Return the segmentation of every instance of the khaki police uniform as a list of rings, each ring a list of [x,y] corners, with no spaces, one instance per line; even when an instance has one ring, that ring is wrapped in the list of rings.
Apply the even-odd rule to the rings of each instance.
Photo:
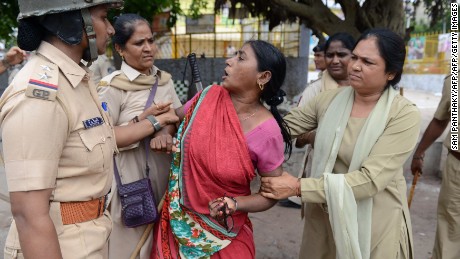
[[[130,91],[122,90],[110,85],[111,80],[120,73],[124,73],[132,84],[135,84],[135,80],[141,73],[123,62],[120,71],[116,71],[110,75],[102,79],[98,90],[101,100],[106,102],[108,106],[108,110],[115,126],[122,126],[126,125],[136,116],[142,113],[150,93],[150,89]],[[110,258],[129,258],[134,250],[147,226],[141,226],[134,228],[128,228],[124,226],[121,217],[121,204],[117,192],[117,187],[114,179],[112,189],[113,194],[111,199],[109,208],[113,219],[113,231],[109,243],[109,254]],[[116,157],[116,161],[121,180],[124,184],[136,181],[146,177],[145,173],[146,157],[144,143],[141,141],[120,149],[120,153]],[[151,152],[149,149],[148,160],[148,164],[150,168],[149,177],[151,181],[153,192],[158,205],[165,192],[168,180],[170,164],[172,156],[161,152]],[[154,103],[173,101],[172,107],[177,108],[182,105],[175,91],[171,75],[153,66],[152,70],[152,74],[158,80],[158,84],[154,99]],[[145,259],[150,257],[150,252],[152,248],[152,234],[148,238],[141,249],[139,258]]]
[[[451,138],[450,123],[448,123],[449,133],[445,139],[444,144],[449,152],[447,157],[445,166],[442,173],[442,182],[439,196],[437,214],[437,227],[434,247],[433,252],[433,259],[449,259],[460,258],[460,161],[459,159],[460,155],[458,151],[452,151],[450,142]],[[433,118],[440,120],[451,120],[451,76],[447,76],[444,82],[442,97]]]
[[[333,89],[337,89],[339,87],[338,83],[334,80],[328,72],[327,70],[323,70],[321,75],[318,79],[308,84],[303,92],[298,106],[302,106],[304,105],[310,100],[314,97],[318,95],[320,92]]]
[[[111,60],[104,54],[103,55],[99,55],[97,59],[93,62],[89,68],[93,73],[92,77],[91,78],[96,85],[97,85],[102,78],[110,74],[114,71],[115,71],[115,68]]]
[[[88,69],[75,63],[69,57],[47,42],[43,41],[37,51],[37,55],[31,58],[2,96],[0,117],[6,174],[9,192],[18,192],[39,190],[52,188],[53,192],[50,201],[50,215],[56,230],[63,258],[70,259],[107,258],[107,243],[112,227],[111,218],[108,212],[101,208],[99,216],[91,220],[78,223],[67,222],[76,211],[65,212],[62,208],[70,202],[84,202],[103,198],[110,190],[113,176],[113,154],[116,149],[113,134],[113,129],[106,113],[102,108],[94,84],[90,81]],[[15,222],[13,220],[6,242],[4,258],[23,258]]]
[[[416,106],[398,94],[394,100],[390,109],[385,130],[373,147],[368,157],[363,161],[361,169],[352,172],[348,172],[357,138],[367,119],[351,117],[348,121],[333,170],[334,173],[345,174],[346,181],[351,186],[356,200],[373,197],[371,236],[371,258],[376,259],[413,258],[413,243],[411,223],[406,196],[407,188],[405,179],[403,175],[403,165],[411,153],[416,144],[420,129],[420,114]],[[301,178],[301,196],[302,202],[307,203],[305,214],[305,222],[300,254],[300,258],[311,258],[336,259],[336,250],[328,213],[324,211],[322,204],[326,203],[326,196],[324,188],[324,178]],[[290,111],[284,118],[291,130],[291,135],[296,136],[317,127],[317,123],[321,120],[329,105],[339,90],[332,90],[323,92],[306,105]]]

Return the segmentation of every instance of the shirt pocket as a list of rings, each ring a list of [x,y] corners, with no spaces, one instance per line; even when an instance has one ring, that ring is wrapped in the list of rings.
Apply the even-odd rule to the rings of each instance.
[[[87,152],[86,152],[85,156],[89,172],[96,173],[100,173],[104,171],[104,167],[108,166],[106,161],[107,159],[104,155],[108,149],[112,149],[112,143],[111,134],[109,135],[105,125],[101,125],[93,128],[83,130],[78,133],[81,141]]]

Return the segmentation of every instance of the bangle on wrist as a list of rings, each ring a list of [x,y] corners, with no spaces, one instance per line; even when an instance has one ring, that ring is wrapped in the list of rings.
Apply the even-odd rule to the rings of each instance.
[[[413,160],[422,160],[423,162],[424,158],[424,155],[417,155],[419,156],[415,155],[413,156]]]
[[[5,59],[7,58],[3,59],[2,58],[1,64],[2,62],[3,67],[7,69],[11,67],[11,64]]]
[[[157,133],[162,128],[160,124],[156,118],[152,115],[149,115],[145,118],[150,121],[150,122],[154,128]]]
[[[235,208],[233,213],[237,211],[238,209],[238,203],[235,197],[227,197],[233,200],[235,204]]]
[[[301,186],[300,182],[301,178],[298,178],[297,183],[296,191],[296,195],[297,197],[301,197]]]

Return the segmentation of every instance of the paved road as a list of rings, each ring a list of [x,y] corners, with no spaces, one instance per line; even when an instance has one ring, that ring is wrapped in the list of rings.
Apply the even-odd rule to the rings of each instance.
[[[285,259],[298,258],[298,254],[303,223],[300,218],[300,209],[287,208],[276,205],[273,208],[265,212],[251,214],[250,217],[254,226],[254,230],[257,253],[257,259],[270,259],[281,258]],[[415,246],[415,258],[420,259],[430,258],[433,244],[436,221],[436,206],[440,183],[440,179],[436,177],[436,173],[426,173],[419,181],[417,185],[415,197],[412,204],[411,214],[413,226],[413,231]],[[405,90],[405,96],[417,104],[422,113],[423,123],[423,130],[431,119],[435,109],[439,100],[439,96],[425,92],[410,90]],[[9,207],[7,203],[0,201],[0,247],[3,247],[10,219]],[[298,161],[302,155],[301,150],[296,150],[290,160],[285,163],[285,167],[288,171],[297,172],[298,168]],[[0,193],[6,193],[6,187],[3,167],[0,170]],[[412,177],[409,172],[408,164],[406,163],[405,170],[409,190]],[[256,181],[252,189],[257,190]],[[0,253],[0,258],[3,258],[3,253]]]

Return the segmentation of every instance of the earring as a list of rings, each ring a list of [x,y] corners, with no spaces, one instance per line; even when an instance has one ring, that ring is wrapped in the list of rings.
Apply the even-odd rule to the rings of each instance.
[[[264,84],[258,83],[258,85],[261,91],[263,91],[264,87]]]
[[[392,80],[393,78],[391,75],[388,79],[388,80]]]
[[[124,61],[124,57],[122,53],[119,53],[120,56],[123,61]]]

